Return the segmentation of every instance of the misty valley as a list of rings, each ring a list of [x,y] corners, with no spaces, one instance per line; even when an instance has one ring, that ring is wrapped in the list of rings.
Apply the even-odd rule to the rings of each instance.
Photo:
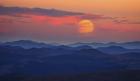
[[[0,81],[140,81],[140,42],[136,42],[116,43],[94,43],[90,44],[86,43],[78,43],[63,45],[57,44],[41,43],[28,40],[21,40],[17,41],[0,43]],[[134,48],[135,45],[135,49],[131,49]]]

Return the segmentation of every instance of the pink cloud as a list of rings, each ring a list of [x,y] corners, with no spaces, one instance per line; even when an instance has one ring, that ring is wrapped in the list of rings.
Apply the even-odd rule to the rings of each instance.
[[[75,16],[68,16],[58,17],[48,16],[34,15],[30,15],[32,20],[32,22],[41,23],[46,23],[53,26],[57,26],[68,25],[75,25],[79,22],[80,18]]]
[[[140,30],[140,25],[138,24],[127,24],[119,23],[119,24],[111,21],[109,20],[107,21],[105,21],[97,22],[97,26],[101,28],[102,29],[104,29],[110,31],[114,31],[114,32],[116,31],[119,32],[117,31],[122,32],[139,32]]]

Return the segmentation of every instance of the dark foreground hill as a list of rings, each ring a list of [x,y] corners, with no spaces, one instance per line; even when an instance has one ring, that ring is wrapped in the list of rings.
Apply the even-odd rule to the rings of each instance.
[[[80,74],[76,75],[72,75],[66,76],[68,75],[58,76],[60,75],[56,76],[35,76],[19,75],[13,75],[15,74],[10,75],[0,76],[0,81],[139,81],[140,79],[140,70],[122,70],[124,71],[118,70],[120,71],[115,71],[101,72],[85,73]]]

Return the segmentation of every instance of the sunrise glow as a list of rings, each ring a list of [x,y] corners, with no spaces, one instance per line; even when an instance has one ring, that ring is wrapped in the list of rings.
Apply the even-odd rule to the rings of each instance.
[[[140,40],[140,15],[139,17],[140,11],[140,6],[139,8],[140,1],[138,0],[116,0],[118,1],[110,0],[76,0],[78,1],[72,0],[57,0],[59,1],[53,0],[11,0],[0,0],[0,38],[2,41],[9,40],[14,40],[22,38],[26,39],[30,38],[31,39],[53,42],[51,41],[62,42],[77,42],[82,41],[87,42],[87,40],[92,42],[93,41],[100,41],[104,42],[115,41],[121,42],[126,41]]]

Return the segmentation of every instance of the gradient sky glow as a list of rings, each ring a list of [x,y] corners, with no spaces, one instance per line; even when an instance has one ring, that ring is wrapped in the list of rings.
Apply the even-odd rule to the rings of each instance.
[[[0,0],[0,6],[1,4],[0,13],[0,40],[3,41],[17,40],[24,39],[28,39],[40,41],[55,42],[69,43],[70,42],[115,42],[136,41],[140,41],[140,8],[139,3],[140,5],[140,0]],[[81,20],[85,20],[84,19],[92,21],[95,26],[95,30],[93,32],[84,34],[79,33],[79,28],[78,24]],[[47,12],[47,14],[41,11],[41,9],[48,9],[57,12],[53,13]],[[14,11],[16,12],[9,12],[11,11],[6,9],[12,9],[20,8],[18,9],[22,12]],[[23,8],[29,9],[30,12],[25,12]],[[65,12],[61,12],[62,9]],[[35,8],[40,8],[38,9],[33,9]],[[66,12],[69,11],[68,13]],[[83,14],[78,14],[81,13]]]

